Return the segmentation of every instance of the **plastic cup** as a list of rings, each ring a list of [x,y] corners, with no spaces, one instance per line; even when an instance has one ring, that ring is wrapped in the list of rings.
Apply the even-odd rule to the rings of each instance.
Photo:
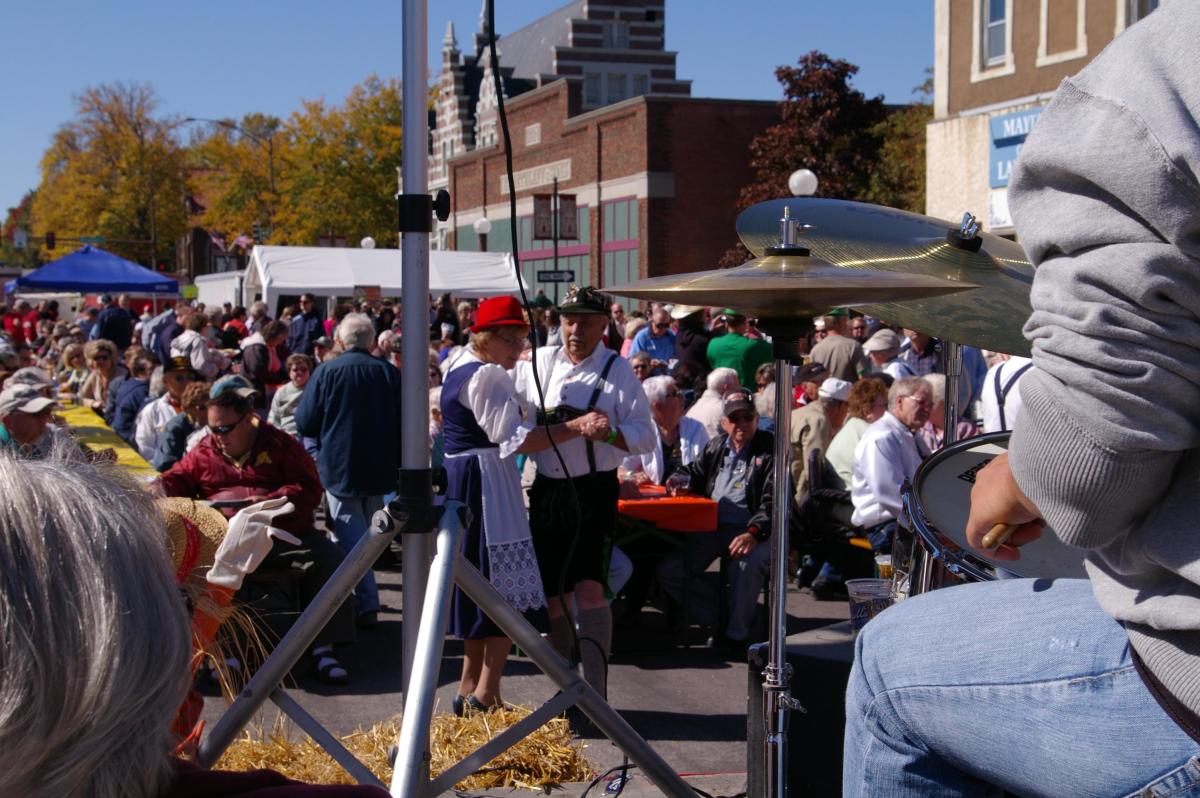
[[[849,601],[852,627],[855,637],[867,622],[894,603],[891,591],[892,583],[890,579],[870,578],[872,579],[853,579],[846,582]]]
[[[889,553],[885,555],[877,555],[875,558],[877,577],[884,579],[892,579],[894,572],[892,557]]]

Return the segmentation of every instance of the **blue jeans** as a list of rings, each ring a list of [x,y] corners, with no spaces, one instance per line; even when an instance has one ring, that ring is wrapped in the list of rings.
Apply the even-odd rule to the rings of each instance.
[[[360,539],[367,533],[373,513],[383,508],[383,496],[358,497],[354,496],[339,496],[327,491],[326,496],[328,501],[329,517],[333,525],[332,531],[336,541],[347,556]],[[379,596],[373,572],[370,568],[354,588],[357,615],[380,610]]]
[[[903,601],[868,623],[858,638],[848,691],[843,782],[843,796],[999,796],[1002,789],[1021,795],[1070,796],[1127,796],[1152,787],[1147,796],[1200,796],[1200,747],[1160,708],[1136,672],[1123,628],[1100,609],[1086,580],[1016,579],[941,589]]]

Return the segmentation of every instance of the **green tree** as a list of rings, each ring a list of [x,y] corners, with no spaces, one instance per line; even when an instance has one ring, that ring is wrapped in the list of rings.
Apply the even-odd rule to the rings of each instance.
[[[159,104],[151,86],[116,83],[86,89],[77,99],[77,118],[59,128],[41,162],[41,181],[32,206],[34,234],[40,236],[52,230],[58,237],[103,236],[107,241],[105,248],[152,267],[159,258],[172,252],[175,240],[185,231],[186,215],[183,199],[186,193],[185,154],[174,135],[175,122],[155,115]]]
[[[925,83],[914,89],[915,101],[890,113],[873,131],[881,143],[878,160],[870,176],[868,188],[863,198],[869,202],[919,213],[925,213],[926,127],[933,117],[932,106],[929,99],[932,93],[932,70],[928,70]]]
[[[751,165],[755,172],[754,180],[742,189],[738,203],[739,211],[766,200],[789,196],[787,179],[796,169],[809,168],[819,177],[818,195],[846,199],[863,199],[869,191],[871,174],[880,151],[879,124],[888,116],[882,97],[868,98],[850,83],[859,67],[815,50],[799,58],[797,66],[780,66],[775,75],[784,88],[784,98],[780,105],[781,121],[755,138],[750,145]],[[740,265],[751,256],[740,243],[722,257],[722,266]]]
[[[322,100],[304,102],[301,110],[293,114],[283,132],[282,155],[288,166],[277,179],[280,200],[271,241],[300,245],[314,245],[318,236],[330,234],[343,235],[354,242],[369,234],[382,246],[398,246],[395,215],[396,170],[402,162],[402,117],[400,81],[371,77],[353,88],[342,106],[329,106]]]

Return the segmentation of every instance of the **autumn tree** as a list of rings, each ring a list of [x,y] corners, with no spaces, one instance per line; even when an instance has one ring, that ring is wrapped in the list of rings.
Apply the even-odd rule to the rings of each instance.
[[[18,229],[29,231],[31,224],[31,212],[35,191],[29,191],[22,198],[17,206],[8,209],[0,229],[0,262],[10,267],[25,268],[35,268],[38,264],[36,246],[31,242],[23,249],[17,249],[14,245],[14,235]]]
[[[184,152],[174,136],[175,122],[155,115],[159,104],[151,86],[117,83],[86,89],[76,100],[76,118],[59,128],[41,162],[41,179],[32,208],[34,235],[41,236],[51,231],[63,239],[100,235],[106,239],[105,248],[153,267],[159,256],[167,255],[186,227]]]
[[[284,136],[279,135],[283,123],[276,117],[253,112],[239,119],[210,122],[205,132],[193,140],[188,150],[189,171],[194,192],[204,206],[198,222],[204,227],[221,232],[232,238],[252,231],[257,224],[264,233],[270,232],[279,203],[278,187],[281,169],[286,169],[287,160],[283,157]]]
[[[751,166],[755,173],[753,181],[742,189],[738,203],[739,211],[762,201],[791,195],[787,186],[788,177],[797,169],[807,168],[815,172],[819,180],[818,196],[862,200],[869,191],[872,170],[877,160],[881,143],[879,126],[888,114],[881,95],[870,99],[852,86],[851,80],[858,71],[858,66],[814,50],[799,59],[797,66],[782,66],[776,69],[776,77],[783,86],[784,98],[780,105],[781,121],[755,138],[750,145]],[[740,265],[751,256],[739,243],[722,257],[722,265]]]
[[[271,241],[300,245],[314,245],[318,236],[333,233],[357,242],[362,236],[373,236],[381,246],[398,246],[394,198],[397,188],[397,169],[402,161],[402,114],[400,81],[371,77],[353,88],[342,106],[330,106],[322,100],[305,101],[301,110],[293,114],[284,129],[282,155],[288,165],[277,179],[280,197]]]

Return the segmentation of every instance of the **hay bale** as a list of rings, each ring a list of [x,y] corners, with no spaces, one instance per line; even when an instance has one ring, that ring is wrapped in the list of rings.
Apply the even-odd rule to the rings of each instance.
[[[454,786],[462,791],[514,786],[537,791],[569,782],[590,781],[595,774],[583,754],[583,745],[572,737],[566,720],[558,717],[492,760],[479,771]],[[329,784],[354,784],[353,779],[309,737],[292,741],[282,725],[267,731],[250,732],[233,743],[214,767],[225,770],[271,769],[299,782]],[[472,713],[463,719],[452,715],[434,716],[430,732],[431,776],[436,777],[509,726],[531,713],[528,707],[516,706],[487,713]],[[342,737],[341,742],[386,785],[393,774],[387,760],[388,748],[398,740],[399,722],[387,721]]]

